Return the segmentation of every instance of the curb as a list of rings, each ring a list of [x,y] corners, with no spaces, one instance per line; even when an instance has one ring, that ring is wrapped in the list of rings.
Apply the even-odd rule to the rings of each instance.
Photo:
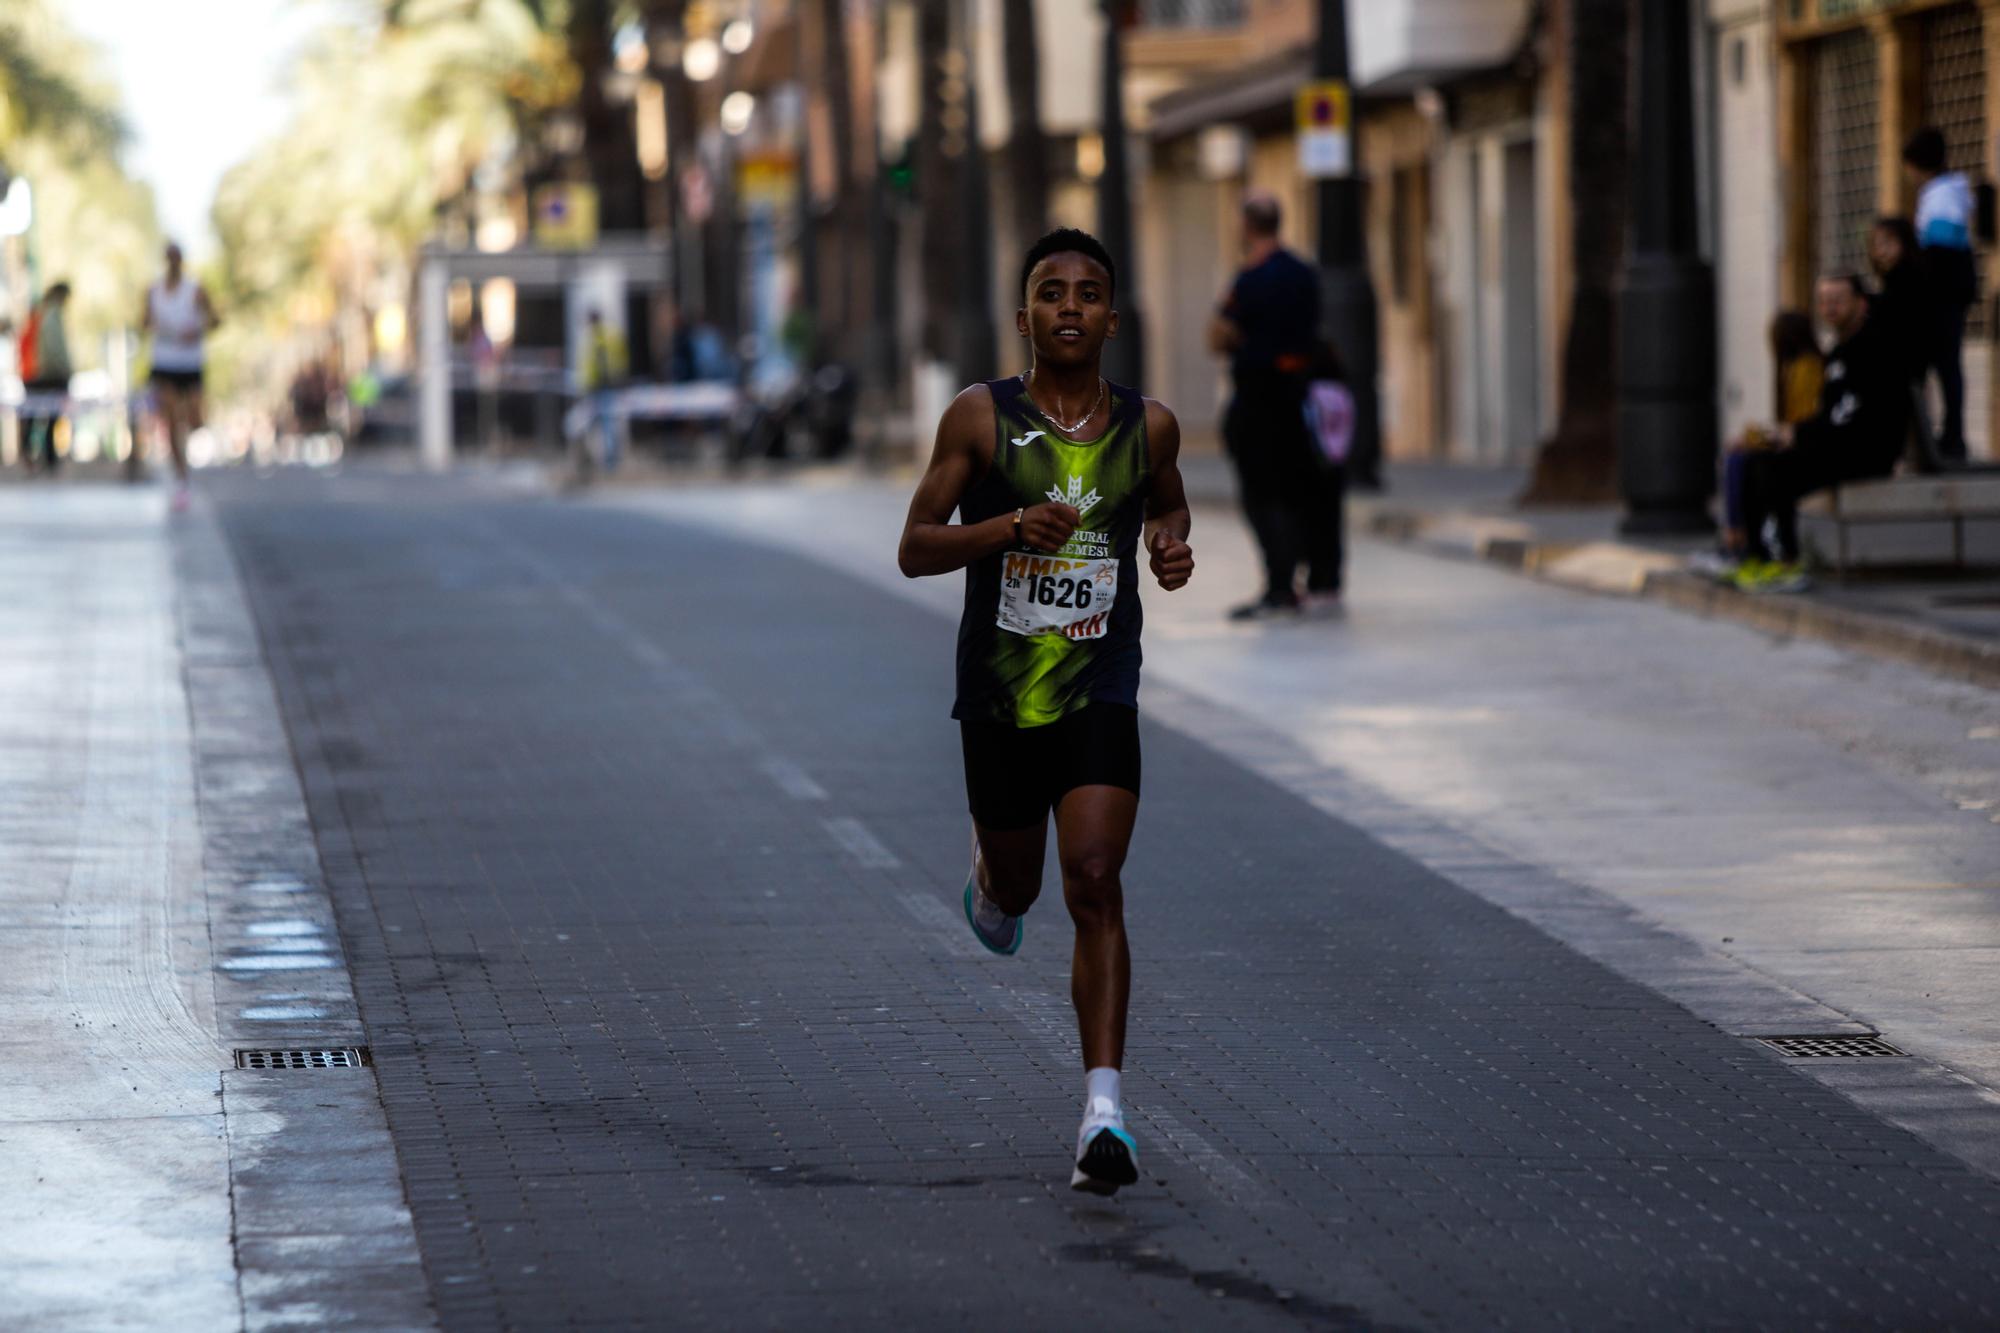
[[[1688,573],[1681,559],[1668,553],[1614,542],[1562,543],[1540,541],[1529,523],[1465,513],[1431,514],[1372,503],[1355,507],[1360,528],[1370,535],[1442,556],[1492,563],[1563,586],[1610,595],[1647,598],[1712,619],[1729,619],[1775,635],[1814,639],[1873,656],[1895,660],[1989,688],[2000,688],[2000,645],[1873,613],[1832,606],[1795,596],[1752,596]]]

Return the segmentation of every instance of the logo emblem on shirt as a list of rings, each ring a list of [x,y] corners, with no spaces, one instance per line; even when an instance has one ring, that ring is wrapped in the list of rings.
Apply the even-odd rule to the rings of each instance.
[[[1033,430],[1020,437],[1011,438],[1011,443],[1016,446],[1024,446],[1036,438],[1046,434],[1040,430]]]
[[[1046,494],[1049,499],[1058,503],[1065,503],[1076,509],[1081,517],[1100,502],[1101,496],[1095,488],[1091,489],[1087,495],[1083,493],[1083,478],[1073,475],[1068,480],[1067,492],[1052,488]]]

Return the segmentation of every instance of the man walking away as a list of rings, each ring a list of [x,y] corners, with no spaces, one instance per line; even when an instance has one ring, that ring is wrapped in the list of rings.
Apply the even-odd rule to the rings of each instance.
[[[1857,276],[1822,277],[1815,292],[1819,316],[1837,340],[1826,362],[1819,410],[1803,422],[1779,430],[1779,448],[1749,456],[1744,484],[1744,533],[1751,549],[1736,581],[1748,591],[1796,591],[1806,586],[1797,531],[1797,504],[1805,495],[1846,481],[1890,475],[1904,446],[1911,401],[1900,355],[1879,326],[1868,322],[1868,298]],[[1771,563],[1762,536],[1765,518],[1774,519],[1779,548],[1777,563]]]
[[[73,368],[67,341],[65,309],[70,292],[69,283],[58,281],[47,289],[23,338],[32,341],[32,359],[24,358],[25,386],[30,402],[23,416],[25,431],[25,456],[31,460],[39,458],[42,466],[51,476],[58,470],[59,458],[56,447],[56,429],[62,414],[62,401],[67,394]]]
[[[1313,497],[1324,490],[1316,473],[1304,413],[1308,375],[1316,349],[1320,309],[1317,271],[1280,243],[1281,208],[1274,196],[1253,192],[1243,204],[1245,262],[1211,322],[1210,347],[1230,358],[1233,389],[1223,422],[1224,441],[1237,473],[1241,500],[1265,561],[1266,587],[1260,599],[1231,610],[1231,619],[1248,620],[1296,613],[1301,606],[1294,579],[1308,546],[1308,523],[1326,520],[1314,510]],[[1314,595],[1338,595],[1338,572],[1318,568]]]
[[[1962,462],[1968,454],[1964,435],[1964,386],[1962,348],[1968,308],[1977,298],[1977,276],[1972,243],[1974,194],[1965,174],[1946,171],[1946,143],[1940,130],[1927,126],[1910,137],[1902,153],[1906,169],[1918,186],[1914,224],[1926,274],[1929,297],[1929,334],[1926,350],[1929,366],[1938,375],[1943,401],[1943,421],[1935,443],[1940,459]]]

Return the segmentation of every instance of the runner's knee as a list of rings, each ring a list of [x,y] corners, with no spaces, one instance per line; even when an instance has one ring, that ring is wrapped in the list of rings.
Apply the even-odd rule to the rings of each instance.
[[[1112,924],[1122,915],[1122,890],[1120,880],[1122,858],[1113,853],[1088,850],[1062,857],[1065,898],[1073,917],[1079,925]]]

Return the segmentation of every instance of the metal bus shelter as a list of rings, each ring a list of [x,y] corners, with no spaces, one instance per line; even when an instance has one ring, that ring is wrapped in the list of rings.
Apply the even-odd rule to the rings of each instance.
[[[419,253],[417,291],[418,448],[423,466],[434,471],[450,468],[454,450],[452,412],[452,353],[449,303],[451,286],[462,279],[476,284],[497,278],[512,280],[518,294],[560,292],[564,298],[565,362],[569,367],[580,365],[588,311],[598,308],[610,326],[624,332],[627,293],[638,288],[665,288],[673,272],[668,246],[650,238],[609,236],[590,248],[560,250],[530,247],[494,252],[426,245]]]

